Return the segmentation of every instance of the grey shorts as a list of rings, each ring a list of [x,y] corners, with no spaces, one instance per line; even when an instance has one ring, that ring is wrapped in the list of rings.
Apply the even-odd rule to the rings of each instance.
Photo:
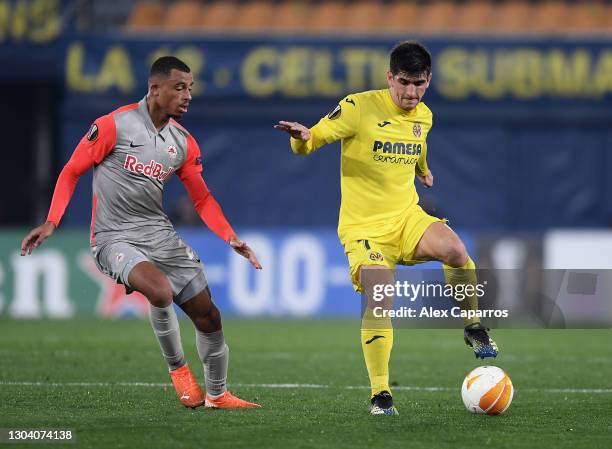
[[[120,283],[124,284],[128,293],[133,291],[128,281],[129,273],[138,263],[146,261],[152,263],[166,275],[172,288],[174,302],[179,305],[190,299],[202,291],[207,285],[204,268],[198,256],[192,248],[181,240],[175,232],[167,236],[144,243],[140,242],[116,241],[99,244],[91,248],[95,262],[100,270]]]

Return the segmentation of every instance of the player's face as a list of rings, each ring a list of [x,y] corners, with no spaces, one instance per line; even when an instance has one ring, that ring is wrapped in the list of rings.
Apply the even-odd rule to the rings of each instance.
[[[389,88],[392,98],[396,105],[405,110],[409,111],[418,105],[428,87],[431,80],[431,74],[422,74],[418,76],[411,75],[401,72],[395,75],[389,70],[387,77]]]
[[[168,78],[159,82],[157,92],[154,93],[157,104],[164,113],[168,116],[179,120],[187,111],[190,103],[192,99],[191,92],[193,84],[193,79],[192,74],[172,69]]]

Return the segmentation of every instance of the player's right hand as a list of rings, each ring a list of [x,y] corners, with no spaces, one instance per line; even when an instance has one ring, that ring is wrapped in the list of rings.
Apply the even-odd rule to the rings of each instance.
[[[428,172],[425,176],[420,175],[416,175],[416,176],[422,184],[423,186],[427,188],[432,188],[434,179],[431,170],[428,170]]]
[[[48,221],[34,229],[23,239],[21,247],[21,256],[25,256],[27,254],[31,254],[33,250],[41,244],[47,238],[55,231],[56,227],[53,222]]]
[[[297,122],[279,121],[277,125],[274,125],[274,128],[280,130],[284,131],[290,134],[294,138],[299,140],[308,141],[311,137],[311,133],[309,129],[303,125]]]
[[[230,246],[239,254],[249,260],[250,263],[257,269],[262,269],[262,266],[258,260],[254,252],[245,242],[241,240],[236,236],[231,236],[229,242]]]

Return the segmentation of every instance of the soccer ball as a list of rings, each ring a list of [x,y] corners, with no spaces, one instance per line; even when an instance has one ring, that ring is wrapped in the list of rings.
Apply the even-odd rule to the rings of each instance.
[[[502,413],[508,408],[512,401],[514,390],[512,383],[508,375],[501,368],[493,366],[481,366],[469,372],[463,382],[461,391],[463,402],[468,411],[477,414],[497,415]]]

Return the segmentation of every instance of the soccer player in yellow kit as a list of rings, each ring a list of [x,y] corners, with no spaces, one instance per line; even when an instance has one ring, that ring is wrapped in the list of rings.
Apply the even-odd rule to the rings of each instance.
[[[432,187],[434,178],[427,164],[427,136],[432,126],[432,112],[421,100],[431,81],[431,55],[420,43],[403,41],[393,49],[390,56],[390,69],[387,74],[388,89],[368,91],[347,96],[326,116],[310,129],[297,122],[280,121],[275,128],[289,133],[292,151],[299,155],[308,155],[324,145],[341,139],[341,187],[342,199],[339,217],[338,234],[349,262],[352,280],[356,291],[371,292],[375,280],[392,278],[370,274],[391,271],[397,264],[412,265],[430,260],[442,261],[447,284],[476,284],[475,266],[460,239],[444,220],[425,213],[418,204],[418,196],[414,183],[416,177],[425,187]],[[385,326],[364,324],[369,322],[364,314],[361,332],[361,342],[372,390],[369,408],[371,414],[396,415],[398,410],[394,407],[389,384],[388,366],[393,340],[393,330],[389,319]],[[464,339],[474,350],[476,357],[496,357],[498,349],[477,317],[464,320]],[[473,295],[460,302],[462,310],[478,310],[477,297]]]

